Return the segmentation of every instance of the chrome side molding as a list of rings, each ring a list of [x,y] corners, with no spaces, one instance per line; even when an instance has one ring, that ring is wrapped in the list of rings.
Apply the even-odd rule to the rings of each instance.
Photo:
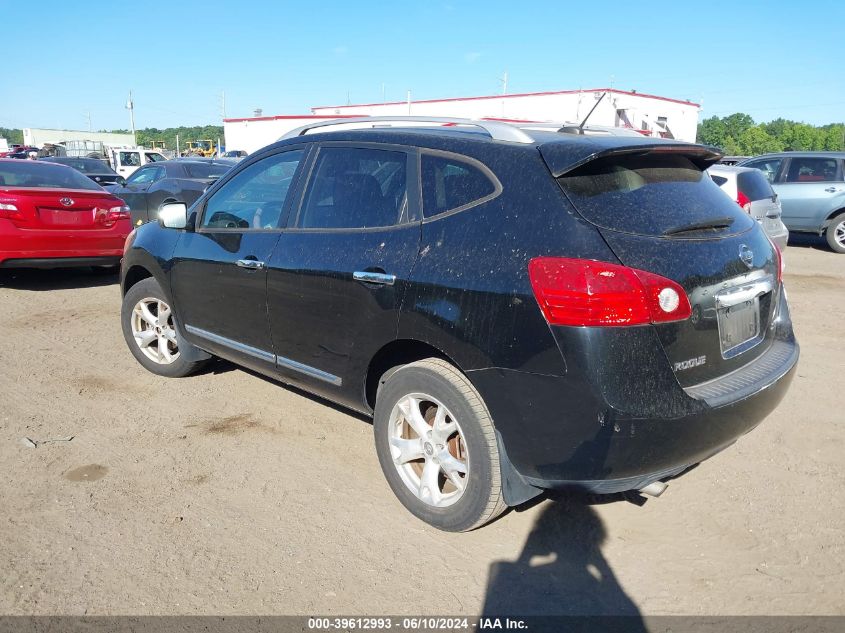
[[[277,367],[290,369],[329,383],[336,386],[342,386],[342,378],[316,368],[245,344],[191,325],[185,325],[185,330],[189,333],[206,340],[272,364]]]

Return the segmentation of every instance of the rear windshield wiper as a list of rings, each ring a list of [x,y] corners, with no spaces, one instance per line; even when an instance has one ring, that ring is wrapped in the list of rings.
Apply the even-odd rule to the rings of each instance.
[[[734,218],[728,217],[720,217],[718,218],[712,218],[674,227],[671,227],[663,231],[663,235],[667,236],[693,232],[712,231],[717,231],[726,229],[730,227],[734,221]]]

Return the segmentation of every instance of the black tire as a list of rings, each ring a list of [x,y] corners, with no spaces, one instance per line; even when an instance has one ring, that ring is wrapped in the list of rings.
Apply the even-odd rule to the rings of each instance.
[[[507,508],[503,498],[498,448],[493,423],[479,394],[465,376],[449,363],[437,358],[430,358],[409,364],[388,372],[377,394],[374,416],[374,430],[376,449],[381,467],[392,490],[402,504],[413,514],[430,525],[445,531],[458,532],[471,530],[492,521]],[[462,443],[467,452],[464,490],[452,504],[446,507],[437,507],[424,501],[400,475],[400,467],[394,463],[390,445],[391,417],[395,407],[411,394],[426,394],[442,403],[457,423]],[[448,486],[443,470],[437,476]],[[451,451],[452,443],[445,449]],[[428,458],[422,457],[417,462]]]
[[[182,338],[175,326],[176,315],[172,313],[163,329],[172,332],[175,341],[172,345],[176,352],[167,351],[174,358],[169,362],[157,362],[145,354],[133,333],[133,321],[136,307],[140,302],[150,299],[159,301],[166,306],[169,302],[155,278],[147,278],[132,286],[124,297],[121,312],[121,324],[124,337],[131,353],[142,366],[152,373],[166,377],[183,377],[196,372],[207,363],[207,359],[190,361],[185,359],[186,355],[195,359],[199,350]],[[162,341],[162,337],[157,337],[156,348]],[[155,334],[155,329],[147,330]]]
[[[825,235],[828,245],[834,252],[841,253],[845,253],[845,212],[832,219],[830,224],[826,230]]]

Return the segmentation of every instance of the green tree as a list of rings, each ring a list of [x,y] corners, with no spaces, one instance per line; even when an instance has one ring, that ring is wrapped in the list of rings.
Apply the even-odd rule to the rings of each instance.
[[[738,140],[741,155],[756,155],[773,152],[778,152],[783,150],[783,146],[778,139],[773,137],[761,126],[755,126],[746,129],[740,136]]]
[[[14,144],[23,144],[23,132],[21,129],[9,128],[0,127],[0,138],[5,138],[9,145]]]

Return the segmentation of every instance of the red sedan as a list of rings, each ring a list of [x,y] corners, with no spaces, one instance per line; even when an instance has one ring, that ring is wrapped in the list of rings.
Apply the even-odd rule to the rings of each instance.
[[[0,268],[36,267],[47,268],[70,266],[113,266],[120,263],[125,239],[132,230],[129,208],[121,199],[107,192],[87,177],[68,166],[46,162],[0,159]]]

